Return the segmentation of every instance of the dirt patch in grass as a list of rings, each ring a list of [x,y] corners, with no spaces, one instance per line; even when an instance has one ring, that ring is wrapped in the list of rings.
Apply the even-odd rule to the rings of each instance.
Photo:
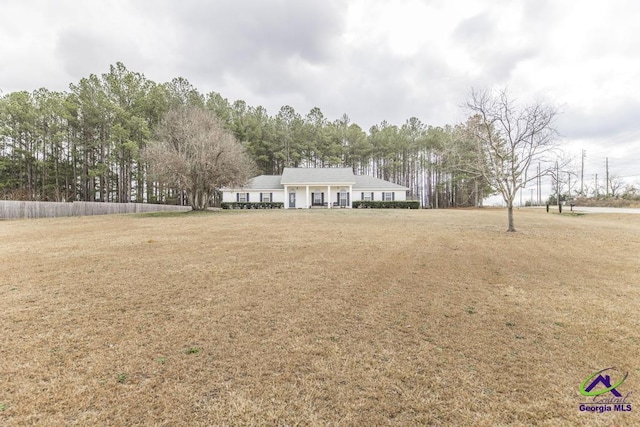
[[[640,421],[640,404],[632,393],[633,412],[583,413],[578,406],[588,400],[579,393],[580,383],[594,372],[611,366],[630,373],[620,392],[640,390],[640,313],[640,217],[629,215],[558,216],[539,211],[516,212],[517,233],[505,233],[507,213],[501,210],[419,211],[347,210],[277,211],[264,210],[193,215],[117,216],[9,221],[0,223],[0,296],[2,328],[0,335],[0,424],[7,425],[471,425],[637,425]]]

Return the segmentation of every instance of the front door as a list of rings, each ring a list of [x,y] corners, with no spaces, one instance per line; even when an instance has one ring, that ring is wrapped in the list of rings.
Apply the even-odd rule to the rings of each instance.
[[[289,208],[295,208],[296,197],[296,193],[295,192],[291,192],[290,194],[289,192]]]

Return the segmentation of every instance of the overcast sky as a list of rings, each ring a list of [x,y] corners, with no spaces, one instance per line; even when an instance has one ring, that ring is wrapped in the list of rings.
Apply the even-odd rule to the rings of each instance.
[[[109,65],[119,62],[159,83],[181,76],[189,80],[201,93],[218,92],[231,101],[242,99],[252,106],[262,105],[274,116],[283,105],[290,105],[303,116],[317,105],[330,121],[345,113],[365,130],[383,120],[400,125],[413,115],[429,125],[455,124],[466,119],[461,107],[471,88],[508,88],[512,97],[523,103],[542,100],[562,110],[556,125],[569,152],[579,162],[581,149],[587,149],[585,180],[605,176],[605,157],[609,157],[610,171],[632,182],[640,182],[640,37],[638,33],[639,0],[424,0],[214,0],[210,1],[180,0],[0,0],[0,90],[4,93],[45,87],[51,90],[68,90],[68,85],[89,75],[107,73]]]

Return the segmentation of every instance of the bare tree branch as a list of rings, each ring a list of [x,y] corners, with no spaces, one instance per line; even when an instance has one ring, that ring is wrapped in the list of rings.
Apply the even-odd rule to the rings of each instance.
[[[509,96],[506,90],[501,90],[494,94],[488,92],[472,89],[465,108],[471,115],[466,125],[469,138],[476,143],[479,156],[483,161],[472,166],[501,194],[508,208],[508,231],[515,231],[513,219],[513,202],[518,191],[537,178],[538,174],[530,174],[530,167],[535,162],[549,164],[548,155],[558,150],[557,134],[552,125],[557,112],[555,108],[539,103],[520,108]]]
[[[197,107],[179,106],[168,111],[158,128],[156,139],[147,148],[145,156],[151,167],[150,173],[153,180],[186,191],[189,202],[194,210],[205,210],[215,191],[222,187],[243,185],[253,172],[253,165],[243,147],[212,112]]]

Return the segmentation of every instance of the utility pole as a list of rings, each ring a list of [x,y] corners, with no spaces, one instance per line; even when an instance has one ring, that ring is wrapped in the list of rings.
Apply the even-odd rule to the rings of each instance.
[[[522,202],[522,195],[524,188],[521,188],[520,191],[520,206],[518,207],[522,208],[523,207]]]
[[[605,197],[608,197],[609,195],[609,166],[608,157],[606,157],[606,190]]]
[[[571,199],[571,172],[567,172],[568,176],[568,191],[569,199]]]
[[[581,196],[585,196],[584,191],[584,163],[586,156],[586,150],[582,149],[582,153],[581,172],[581,185],[580,194]]]
[[[598,176],[596,172],[595,177],[595,193],[597,199],[599,196],[598,180]]]

